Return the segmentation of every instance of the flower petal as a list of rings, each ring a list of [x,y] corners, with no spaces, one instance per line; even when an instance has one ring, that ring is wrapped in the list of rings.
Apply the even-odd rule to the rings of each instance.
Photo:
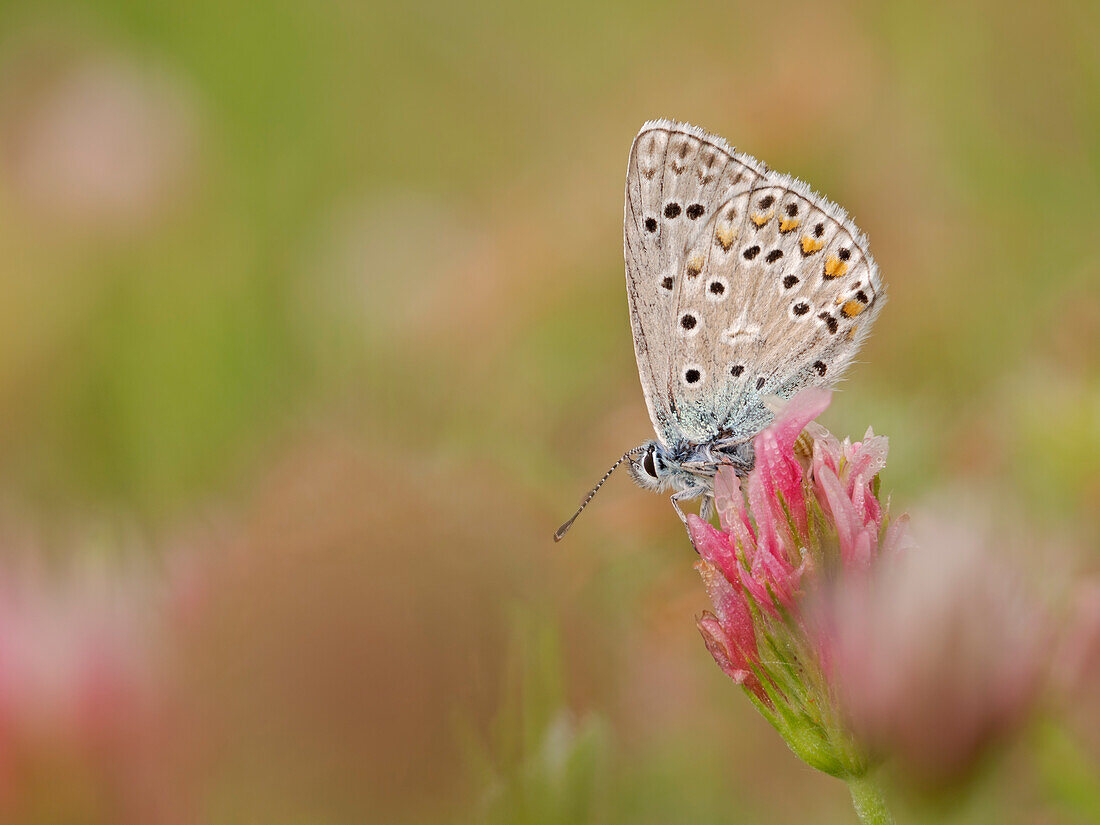
[[[728,582],[735,583],[739,580],[736,557],[727,535],[721,532],[695,514],[688,514],[688,528],[693,543],[701,558],[719,570],[725,577]]]
[[[854,559],[856,536],[863,526],[856,513],[854,505],[847,497],[838,477],[831,468],[823,467],[815,475],[815,482],[817,489],[817,496],[827,514],[832,518],[838,538],[842,560],[846,566]]]

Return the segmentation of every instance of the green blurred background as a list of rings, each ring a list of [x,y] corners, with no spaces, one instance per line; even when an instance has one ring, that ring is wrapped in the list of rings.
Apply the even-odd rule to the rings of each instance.
[[[1100,7],[1095,3],[601,3],[511,4],[95,0],[4,4],[0,26],[0,536],[51,560],[79,554],[163,561],[180,551],[214,569],[211,601],[185,645],[187,689],[226,737],[207,757],[202,807],[209,822],[853,822],[845,787],[799,764],[708,658],[692,623],[705,602],[680,525],[666,502],[615,478],[561,546],[549,536],[614,457],[649,436],[626,316],[621,237],[623,178],[629,144],[643,120],[664,116],[696,123],[845,205],[869,236],[891,299],[824,421],[838,434],[888,433],[893,455],[884,482],[901,510],[949,490],[973,489],[1075,549],[1052,565],[1096,570],[1100,503],[1100,235]],[[1076,822],[1087,818],[1045,781],[1064,752],[1042,735],[1000,760],[955,810],[909,809],[909,821]]]

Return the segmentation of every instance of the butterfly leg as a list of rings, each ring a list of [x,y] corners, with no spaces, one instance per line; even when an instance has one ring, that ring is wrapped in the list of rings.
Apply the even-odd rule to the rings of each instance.
[[[701,517],[708,518],[710,514],[713,498],[709,489],[704,486],[697,486],[678,491],[671,496],[670,499],[678,516],[685,525],[687,525],[686,516],[680,506],[679,502],[693,499],[701,497],[704,499],[701,507]]]
[[[688,525],[686,515],[680,506],[680,501],[688,500],[696,498],[700,496],[705,496],[704,500],[703,507],[707,507],[707,502],[711,500],[708,489],[704,487],[691,487],[677,492],[672,495],[670,499],[677,514],[685,526],[694,549],[698,552],[691,535]]]
[[[674,494],[669,498],[676,512],[680,519],[684,524],[686,529],[687,523],[686,516],[680,506],[679,501],[682,496],[682,492]]]

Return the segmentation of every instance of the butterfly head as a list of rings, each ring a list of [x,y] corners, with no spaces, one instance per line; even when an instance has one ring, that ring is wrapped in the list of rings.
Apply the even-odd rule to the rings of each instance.
[[[631,458],[629,466],[630,475],[638,486],[656,492],[672,489],[681,489],[692,484],[687,473],[682,468],[680,463],[664,445],[657,441],[651,440],[642,445]]]

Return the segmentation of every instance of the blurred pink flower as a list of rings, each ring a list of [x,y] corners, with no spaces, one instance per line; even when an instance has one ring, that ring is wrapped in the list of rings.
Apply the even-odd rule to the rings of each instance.
[[[157,653],[159,616],[148,581],[142,577],[116,578],[101,570],[81,569],[60,580],[47,576],[39,567],[25,567],[0,574],[0,820],[7,822],[58,821],[107,821],[121,823],[180,823],[190,821],[180,798],[164,799],[171,784],[163,781],[176,764],[181,742],[170,735]]]
[[[989,747],[1014,730],[1030,710],[1044,671],[1044,651],[1049,639],[1048,626],[1038,602],[1012,573],[1004,552],[995,552],[988,537],[972,529],[937,517],[937,531],[922,541],[919,550],[886,556],[869,577],[847,577],[823,597],[814,627],[829,655],[829,676],[843,715],[860,741],[872,751],[896,758],[906,778],[932,786],[959,780]]]
[[[195,177],[198,144],[197,111],[190,94],[177,80],[156,69],[118,55],[91,54],[52,39],[24,49],[24,53],[5,67],[0,136],[0,171],[26,210],[61,227],[117,231],[143,227],[169,210]]]

